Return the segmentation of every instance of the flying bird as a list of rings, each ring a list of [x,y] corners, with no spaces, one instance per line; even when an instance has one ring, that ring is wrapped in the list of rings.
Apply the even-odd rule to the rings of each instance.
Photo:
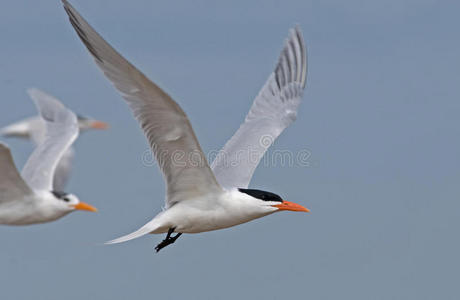
[[[260,138],[269,134],[273,140],[295,119],[297,108],[301,99],[306,80],[307,70],[306,48],[299,28],[292,29],[287,39],[275,70],[258,95],[244,123],[223,149],[226,153],[226,158],[220,155],[213,164],[213,171],[210,167],[196,137],[188,118],[182,109],[171,97],[124,58],[102,38],[66,0],[62,0],[71,24],[99,67],[125,99],[144,132],[166,181],[166,202],[165,209],[137,231],[106,243],[121,243],[150,233],[155,234],[166,233],[166,238],[154,248],[158,251],[176,241],[182,233],[197,233],[221,229],[244,223],[283,210],[309,212],[307,208],[285,200],[271,192],[247,188],[255,168],[265,152],[266,147],[259,147]],[[238,160],[238,151],[244,150],[247,145],[255,146],[259,151],[255,161]],[[226,161],[237,161],[236,166]]]
[[[53,180],[58,163],[62,157],[78,136],[79,128],[76,115],[65,107],[57,100],[48,98],[33,99],[44,122],[46,131],[44,139],[32,153],[20,174],[15,166],[10,150],[6,145],[0,142],[0,224],[9,225],[26,225],[53,221],[73,211],[78,210],[97,211],[94,207],[79,200],[75,195],[53,189]]]
[[[34,116],[16,122],[0,129],[0,135],[7,137],[14,137],[32,140],[35,146],[39,145],[45,138],[46,128],[45,121],[39,116]],[[72,167],[72,162],[75,155],[75,151],[73,147],[69,147],[60,160],[56,168],[53,180],[53,189],[60,191],[64,190],[69,178]],[[92,129],[108,129],[108,123],[77,115],[78,126],[81,133]],[[51,95],[35,88],[27,89],[29,96],[33,99],[51,99],[54,101],[60,101]]]

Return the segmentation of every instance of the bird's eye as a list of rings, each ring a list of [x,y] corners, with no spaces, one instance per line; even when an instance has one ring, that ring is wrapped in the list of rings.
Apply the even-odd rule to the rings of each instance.
[[[70,202],[70,199],[66,197],[63,197],[62,200],[66,202]]]

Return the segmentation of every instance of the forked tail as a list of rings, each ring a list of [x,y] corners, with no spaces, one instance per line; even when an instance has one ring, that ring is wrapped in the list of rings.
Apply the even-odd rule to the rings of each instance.
[[[156,219],[154,219],[149,222],[137,230],[131,233],[121,237],[105,242],[105,244],[113,244],[125,242],[142,236],[147,234],[153,231],[158,228],[158,223]]]

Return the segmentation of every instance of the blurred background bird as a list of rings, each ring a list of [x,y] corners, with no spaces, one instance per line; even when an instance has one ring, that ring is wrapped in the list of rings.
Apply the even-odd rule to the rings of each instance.
[[[36,147],[37,146],[44,141],[46,132],[46,125],[44,120],[38,115],[32,117],[26,118],[4,127],[0,129],[0,135],[4,137],[10,137],[26,139],[32,141]],[[53,188],[59,191],[63,191],[67,184],[71,174],[73,161],[75,154],[75,150],[73,147],[69,147],[60,160],[56,168],[55,175],[53,181]],[[107,123],[97,120],[79,115],[77,115],[77,120],[80,133],[92,130],[106,130],[109,126]],[[51,99],[51,101],[59,101],[57,98],[41,90],[35,88],[27,89],[27,92],[31,98],[35,100],[45,99]]]
[[[8,147],[0,142],[0,190],[0,224],[11,225],[28,225],[53,221],[73,211],[78,210],[97,211],[94,207],[79,200],[76,196],[53,188],[53,182],[58,163],[77,137],[79,133],[79,125],[76,115],[57,100],[50,97],[33,97],[44,126],[44,138],[38,144],[25,164],[21,175],[17,170]]]

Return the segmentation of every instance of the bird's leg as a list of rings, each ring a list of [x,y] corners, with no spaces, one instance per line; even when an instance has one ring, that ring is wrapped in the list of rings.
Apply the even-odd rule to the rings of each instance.
[[[158,252],[163,248],[175,242],[175,240],[183,233],[178,233],[173,237],[171,237],[172,233],[174,232],[175,228],[170,228],[165,239],[155,247],[156,252]]]

